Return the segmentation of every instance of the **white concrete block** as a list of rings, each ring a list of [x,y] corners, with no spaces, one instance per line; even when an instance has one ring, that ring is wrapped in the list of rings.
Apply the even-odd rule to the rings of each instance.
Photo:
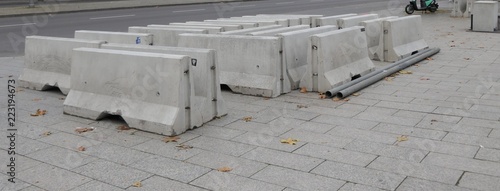
[[[288,26],[296,26],[301,24],[301,22],[300,18],[295,17],[291,17],[287,16],[286,17],[280,16],[271,15],[267,15],[265,16],[261,15],[259,16],[243,16],[243,18],[258,19],[281,19],[288,20]],[[233,18],[238,18],[236,17],[235,17]]]
[[[298,30],[307,29],[311,27],[308,25],[296,25],[298,26],[285,27],[260,31],[255,32],[247,33],[247,35],[256,36],[273,36],[279,33],[294,31]]]
[[[423,38],[423,32],[421,19],[421,15],[412,15],[414,16],[409,16],[386,20],[383,21],[384,29],[384,61],[394,62],[412,55],[414,53],[429,47]]]
[[[365,32],[367,40],[368,51],[370,59],[384,61],[384,51],[383,36],[384,38],[383,21],[385,20],[397,18],[399,17],[395,16],[390,16],[392,17],[387,17],[376,19],[361,22],[361,26],[365,27]]]
[[[290,85],[284,87],[284,92],[288,92],[295,89],[298,89],[300,81],[305,74],[308,62],[307,61],[307,54],[311,48],[309,45],[311,35],[318,34],[332,31],[337,30],[337,26],[325,26],[321,27],[311,28],[282,33],[275,35],[282,39],[283,49],[282,59],[285,64],[287,77],[289,77]],[[290,90],[286,90],[289,88]]]
[[[278,14],[259,14],[256,16],[281,16],[287,18],[285,17],[298,18],[300,19],[300,25],[310,25],[311,27],[315,27],[317,26],[316,21],[316,19],[323,17],[323,15],[296,15]]]
[[[177,47],[155,46],[134,45],[124,44],[106,44],[101,46],[102,49],[108,49],[156,53],[182,55],[186,55],[195,60],[195,64],[191,64],[189,69],[194,81],[194,96],[190,105],[191,117],[191,126],[194,126],[198,127],[216,117],[220,117],[226,115],[227,113],[224,100],[221,94],[219,74],[219,68],[216,62],[216,51],[208,49],[190,48]]]
[[[226,31],[239,30],[244,28],[240,25],[236,25],[222,24],[218,24],[200,23],[170,23],[170,25],[185,26],[198,26],[215,27],[223,27],[223,30]]]
[[[94,48],[99,48],[105,41],[96,41],[76,39],[66,38],[47,37],[37,36],[27,36],[25,43],[25,68],[19,78],[19,86],[31,89],[40,90],[45,90],[54,87],[58,87],[64,95],[68,94],[70,87],[70,80],[72,57],[72,50],[75,48],[85,47]]]
[[[147,27],[152,28],[162,28],[179,29],[206,29],[208,32],[208,34],[217,34],[221,32],[224,32],[224,28],[222,27],[217,27],[209,26],[211,27],[203,26],[188,26],[170,25],[158,25],[154,24],[152,25],[147,25]]]
[[[196,24],[218,24],[235,25],[240,25],[242,28],[243,29],[253,28],[258,27],[258,23],[240,22],[215,22],[205,21],[201,22],[195,21],[189,21],[185,23]]]
[[[218,33],[220,34],[225,35],[245,35],[249,33],[261,31],[273,29],[282,28],[284,27],[280,25],[271,25],[269,26],[265,26],[252,28],[248,29],[237,30],[225,32]]]
[[[466,10],[463,15],[463,17],[469,18],[471,15],[473,10],[474,4],[474,3],[479,0],[467,0],[466,5]]]
[[[496,1],[476,1],[474,6],[473,15],[473,31],[493,32],[494,31],[498,29],[498,2]]]
[[[363,27],[357,26],[311,36],[310,47],[312,47],[308,53],[308,64],[305,74],[300,83],[300,87],[304,87],[309,91],[325,92],[344,83],[351,81],[352,77],[359,75],[364,75],[374,70],[375,66],[369,58],[367,50],[366,38],[365,34],[361,31]]]
[[[452,9],[451,14],[452,17],[462,17],[466,14],[467,10],[467,0],[454,0]]]
[[[324,26],[329,25],[333,25],[337,26],[337,20],[341,18],[351,17],[353,16],[357,16],[357,14],[342,14],[344,15],[339,15],[323,17],[319,18],[316,19],[316,27]]]
[[[282,91],[283,83],[280,79],[284,76],[280,52],[282,51],[280,38],[276,37],[249,36],[229,35],[213,35],[191,34],[180,34],[179,47],[207,48],[216,50],[218,63],[220,70],[220,82],[229,86],[235,92],[250,95],[255,95],[269,97],[276,97],[280,95]],[[283,79],[288,81],[288,78]]]
[[[231,23],[242,25],[246,25],[248,26],[243,26],[245,30],[246,29],[257,27],[260,27],[259,23],[257,22],[248,21],[244,22],[229,20],[205,20],[202,22],[212,23],[229,24],[233,24]],[[264,26],[263,24],[262,26]],[[269,26],[268,24],[267,26]]]
[[[75,32],[75,39],[96,40],[106,41],[108,43],[116,43],[131,44],[152,45],[153,43],[153,36],[152,34],[142,33],[133,33],[119,32],[97,31],[82,30],[78,30],[76,31]]]
[[[277,19],[265,18],[261,18],[255,19],[257,18],[241,17],[233,17],[229,18],[219,18],[216,20],[231,20],[241,22],[247,22],[249,21],[254,22],[258,22],[259,24],[259,26],[270,25],[281,25],[285,27],[288,27],[289,25],[289,21],[286,19]]]
[[[134,26],[128,28],[128,32],[131,33],[148,33],[153,35],[154,44],[152,45],[159,46],[176,46],[178,43],[178,35],[184,33],[191,33],[206,34],[209,32],[205,29],[180,29],[158,28],[142,27],[138,27]]]
[[[190,118],[189,109],[192,87],[189,71],[190,58],[186,56],[126,51],[85,48],[74,49],[71,79],[71,89],[64,103],[63,113],[96,120],[111,115],[120,115],[130,127],[166,135],[175,135],[184,132],[190,128]]]
[[[361,15],[348,17],[340,18],[337,21],[337,25],[339,28],[339,29],[351,27],[356,26],[360,26],[360,22],[379,18],[378,14],[368,14],[364,15]]]

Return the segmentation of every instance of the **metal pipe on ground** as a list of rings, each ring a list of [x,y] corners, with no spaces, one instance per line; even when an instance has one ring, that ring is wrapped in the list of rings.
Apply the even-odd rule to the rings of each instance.
[[[403,63],[414,57],[425,53],[431,50],[432,49],[424,49],[418,53],[409,57],[405,58],[394,63],[383,67],[378,70],[369,73],[363,76],[351,81],[346,83],[327,91],[325,94],[327,97],[331,97],[336,96],[336,94],[342,90],[347,88],[362,81],[367,79],[380,73],[391,68]]]
[[[441,50],[438,48],[433,48],[429,51],[425,52],[421,54],[417,54],[412,56],[407,60],[400,64],[387,70],[383,70],[383,71],[367,79],[353,85],[340,91],[336,94],[338,98],[343,98],[348,96],[355,92],[356,92],[378,81],[379,81],[392,74],[406,68],[427,58],[439,52]]]

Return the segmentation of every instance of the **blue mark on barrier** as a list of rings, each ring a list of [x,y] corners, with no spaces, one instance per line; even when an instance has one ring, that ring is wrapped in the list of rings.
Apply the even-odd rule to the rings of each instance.
[[[137,37],[136,40],[136,44],[140,44],[141,42],[141,41],[140,37]]]

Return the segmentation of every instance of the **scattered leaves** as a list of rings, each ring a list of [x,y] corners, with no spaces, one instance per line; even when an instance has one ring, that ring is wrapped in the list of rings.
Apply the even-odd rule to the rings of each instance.
[[[181,144],[180,144],[176,146],[178,149],[179,150],[186,150],[194,148],[193,147],[193,146]]]
[[[142,187],[142,183],[139,181],[135,182],[131,185],[134,187]]]
[[[177,136],[174,136],[170,137],[166,137],[162,140],[166,143],[173,142],[177,142],[180,138]]]
[[[307,88],[305,87],[301,87],[300,89],[300,93],[307,93]]]
[[[131,128],[126,125],[121,125],[117,127],[118,130],[123,131],[130,130]]]
[[[36,98],[31,101],[39,101],[43,99],[37,98]]]
[[[37,109],[36,113],[34,114],[29,114],[34,117],[38,116],[42,116],[46,114],[48,112],[45,110]]]
[[[360,93],[356,92],[357,93],[353,93],[352,96],[356,96],[356,97],[360,95]]]
[[[80,134],[86,132],[92,131],[96,128],[92,127],[78,127],[75,129],[75,133],[76,132]]]
[[[406,135],[402,135],[398,137],[397,138],[397,142],[401,142],[406,141],[408,140],[408,136]]]
[[[430,80],[430,78],[423,77],[421,78],[419,79],[421,80]]]
[[[430,61],[431,60],[433,60],[433,58],[429,57],[427,58],[425,59]]]
[[[410,71],[406,70],[402,70],[397,73],[401,74],[414,74]]]
[[[223,167],[216,169],[220,172],[229,172],[233,169],[229,167]]]
[[[285,144],[296,145],[296,144],[298,141],[297,139],[287,138],[289,139],[284,139],[280,140],[280,142]]]
[[[244,116],[243,121],[248,122],[250,122],[252,119],[252,117],[250,116],[246,117],[245,118]]]
[[[87,149],[83,146],[81,146],[76,149],[79,151],[84,151]]]
[[[390,81],[388,82],[392,81],[394,81],[392,80],[396,77],[385,77],[384,80],[386,81]]]
[[[47,131],[41,134],[43,136],[48,136],[52,134],[50,131]]]
[[[320,94],[320,97],[318,98],[322,99],[326,99],[328,97],[324,94]]]
[[[296,106],[298,107],[296,108],[309,108],[307,107],[309,106],[300,104]]]

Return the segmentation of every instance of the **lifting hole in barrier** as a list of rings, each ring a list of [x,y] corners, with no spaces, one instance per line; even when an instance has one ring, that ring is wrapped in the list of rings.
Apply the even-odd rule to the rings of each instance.
[[[192,66],[196,66],[197,64],[197,59],[191,59],[191,64]]]
[[[160,96],[160,92],[157,92],[156,95],[159,96]]]
[[[257,65],[255,66],[258,68],[261,66]]]
[[[221,91],[231,91],[230,87],[229,86],[225,84],[221,84],[220,87],[221,87]]]
[[[415,51],[410,54],[413,55],[414,55],[418,53],[420,51]]]
[[[356,80],[356,79],[362,77],[360,76],[362,75],[358,74],[356,75],[355,75],[351,77],[351,81]]]

